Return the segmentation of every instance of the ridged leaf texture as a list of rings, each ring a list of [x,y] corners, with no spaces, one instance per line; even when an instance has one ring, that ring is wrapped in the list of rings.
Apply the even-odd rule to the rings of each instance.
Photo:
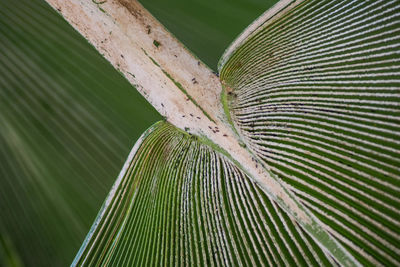
[[[120,175],[97,218],[73,265],[141,266],[166,265],[201,266],[280,265],[287,266],[336,265],[328,252],[316,244],[311,237],[247,176],[226,157],[200,141],[166,122],[160,122],[150,128],[134,147]]]
[[[222,149],[204,138],[190,135],[165,122],[159,122],[146,131],[136,143],[72,265],[120,266],[181,265],[203,266],[208,265],[324,266],[335,265],[395,266],[400,265],[400,95],[400,1],[322,0],[287,1],[283,0],[249,27],[230,47],[220,61],[219,70],[224,92],[222,99],[228,119],[236,131],[242,144],[271,178],[275,179],[305,207],[320,228],[306,227],[275,201],[279,198],[258,184]],[[103,84],[109,81],[102,71],[88,72],[92,63],[74,52],[83,48],[62,31],[44,32],[42,26],[55,27],[41,19],[40,14],[46,12],[41,6],[28,2],[20,4],[18,12],[10,12],[12,4],[2,1],[0,13],[0,48],[1,91],[0,135],[1,169],[0,206],[1,210],[0,237],[0,256],[18,264],[18,254],[24,255],[24,260],[33,265],[41,265],[45,257],[49,265],[61,265],[84,230],[88,215],[86,211],[96,204],[95,197],[102,189],[100,177],[107,177],[123,151],[117,121],[119,117],[108,111],[103,102],[109,95]],[[75,78],[76,73],[86,73],[92,80],[87,86]],[[327,234],[341,245],[339,252],[321,237]],[[64,69],[64,65],[71,65],[74,60],[80,63],[74,71]],[[66,76],[51,75],[58,68],[63,69]],[[38,64],[47,56],[51,66]],[[51,156],[56,164],[44,164]],[[65,42],[71,42],[74,46],[65,48]],[[59,248],[64,241],[68,251]],[[32,85],[39,90],[26,90]],[[83,173],[91,179],[81,179]],[[93,86],[104,90],[92,91]],[[345,258],[334,258],[341,253]]]
[[[287,0],[288,7],[277,15],[271,16],[237,45],[236,50],[222,57],[221,78],[226,90],[226,104],[233,123],[249,149],[276,174],[279,178],[323,224],[326,229],[362,264],[373,266],[381,265],[390,266],[399,265],[400,245],[400,96],[400,1],[302,1],[294,6]]]

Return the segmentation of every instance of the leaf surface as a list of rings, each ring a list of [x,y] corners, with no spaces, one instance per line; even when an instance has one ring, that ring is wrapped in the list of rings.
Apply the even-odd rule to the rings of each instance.
[[[316,244],[310,236],[269,197],[237,167],[228,158],[204,144],[195,137],[187,134],[165,122],[159,122],[148,130],[136,144],[102,208],[73,265],[145,266],[154,265],[184,265],[188,266],[231,265],[278,265],[283,266],[294,265],[299,266],[336,265],[329,253]]]
[[[134,61],[149,63],[146,75],[152,76],[156,71],[165,78],[159,88],[185,87],[179,101],[164,102],[161,94],[155,96],[159,110],[172,109],[189,100],[197,107],[214,110],[216,126],[187,110],[183,114],[170,113],[183,130],[185,120],[199,129],[198,133],[210,133],[197,139],[163,122],[152,127],[136,145],[73,264],[174,265],[336,265],[399,265],[400,243],[400,180],[399,102],[400,98],[399,1],[282,1],[252,24],[227,51],[220,63],[221,78],[225,91],[224,99],[225,109],[250,154],[242,155],[240,148],[215,105],[205,105],[200,101],[208,79],[214,82],[216,77],[186,50],[188,60],[183,72],[168,63],[175,56],[160,36],[166,32],[151,31],[144,23],[140,28],[146,47],[134,38],[140,35],[132,31],[133,24],[124,24],[125,18],[112,15],[130,13],[140,25],[147,12],[138,13],[131,2],[122,0],[101,5],[88,1],[86,15],[94,14],[92,24],[103,21],[102,32],[88,31],[86,26],[75,21],[83,18],[67,8],[61,11],[103,52],[115,51],[111,61],[115,66],[127,62],[120,70],[131,80],[143,72]],[[4,186],[0,189],[4,215],[0,225],[1,256],[23,254],[36,266],[44,258],[52,264],[63,263],[68,253],[50,245],[66,243],[69,249],[85,230],[86,210],[94,204],[93,198],[101,188],[100,177],[105,177],[120,154],[107,140],[118,145],[116,117],[106,109],[103,103],[105,92],[98,94],[86,90],[74,76],[91,68],[90,63],[64,46],[62,40],[69,41],[68,35],[56,31],[58,39],[49,35],[42,39],[23,33],[26,27],[41,33],[43,21],[31,18],[30,8],[44,12],[31,3],[22,7],[17,15],[9,15],[10,4],[2,6],[0,22],[8,27],[1,28],[3,48],[1,58],[4,112],[0,114],[2,155],[9,155],[0,163]],[[279,203],[281,190],[270,190],[257,184],[260,180],[247,176],[242,170],[254,170],[258,164],[275,174],[274,183],[280,185],[303,206],[314,224],[308,226],[294,218],[293,210]],[[81,60],[75,71],[66,69],[56,60],[49,66],[37,65],[46,53],[31,53],[38,43],[53,52],[51,41],[68,55],[65,62],[73,55]],[[106,27],[115,29],[106,49],[98,35],[111,34]],[[80,168],[96,181],[80,185]],[[215,136],[209,139],[225,156],[204,144],[204,137]],[[128,58],[132,42],[142,57]],[[69,75],[58,77],[45,74],[61,68]],[[24,251],[25,243],[32,244],[31,240],[38,240],[32,250]],[[141,79],[148,85],[143,92],[152,92],[151,79]],[[53,1],[68,8],[78,2]],[[76,153],[85,155],[91,166],[77,158]],[[125,45],[115,46],[120,37],[127,37]],[[22,90],[30,84],[37,86],[37,91]],[[57,163],[52,166],[43,164],[51,158]],[[93,79],[93,83],[102,88],[102,82]],[[26,79],[17,79],[15,73],[22,74]],[[131,74],[127,66],[140,71]],[[230,141],[218,147],[229,135]],[[19,208],[11,210],[13,200]],[[74,175],[62,175],[66,169]],[[27,61],[27,54],[36,59]],[[250,166],[251,154],[256,156]]]
[[[400,115],[400,6],[398,1],[281,1],[274,10],[266,13],[238,38],[227,51],[220,61],[221,80],[225,88],[226,110],[248,149],[290,189],[307,208],[321,220],[325,228],[361,263],[367,265],[399,265],[400,241]]]

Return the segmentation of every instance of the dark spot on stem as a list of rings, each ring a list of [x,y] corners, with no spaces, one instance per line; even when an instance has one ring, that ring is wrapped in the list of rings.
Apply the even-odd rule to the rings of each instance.
[[[157,48],[162,44],[156,40],[154,40],[153,43]]]

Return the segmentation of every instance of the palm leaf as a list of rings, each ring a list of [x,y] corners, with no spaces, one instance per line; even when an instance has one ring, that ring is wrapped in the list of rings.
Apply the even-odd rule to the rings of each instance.
[[[179,130],[167,123],[161,122],[151,127],[136,144],[110,193],[73,265],[147,266],[154,265],[190,265],[194,266],[213,265],[335,265],[328,251],[321,249],[313,239],[241,170],[226,157],[203,143],[197,138]]]
[[[226,86],[227,105],[234,124],[249,149],[277,175],[322,222],[325,228],[364,265],[398,265],[400,249],[400,186],[400,79],[400,36],[398,31],[400,24],[400,4],[396,1],[303,1],[298,4],[282,2],[282,11],[277,14],[267,13],[238,39],[222,58],[220,67],[222,83]]]
[[[150,128],[136,144],[75,260],[73,265],[137,265],[141,264],[224,265],[400,265],[395,255],[399,254],[399,167],[399,78],[398,1],[281,1],[257,20],[228,48],[219,65],[222,87],[215,75],[186,49],[135,1],[90,2],[49,0],[51,4],[85,36],[167,119],[181,130],[164,121]]]

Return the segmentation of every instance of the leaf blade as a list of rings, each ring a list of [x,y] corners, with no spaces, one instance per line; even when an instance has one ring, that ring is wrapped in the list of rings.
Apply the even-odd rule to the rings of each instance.
[[[117,264],[130,265],[166,264],[199,265],[219,264],[228,265],[234,264],[283,265],[335,265],[330,252],[313,240],[303,228],[226,157],[203,144],[194,137],[180,131],[167,123],[160,122],[149,129],[134,147],[110,195],[107,199],[91,231],[72,265],[85,265],[98,264],[113,265]]]
[[[360,1],[299,1],[268,21],[261,21],[256,30],[244,33],[244,37],[230,49],[221,62],[221,79],[225,85],[232,120],[249,149],[275,173],[324,224],[326,229],[330,232],[363,264],[400,264],[394,255],[399,253],[399,201],[398,196],[400,175],[398,166],[400,157],[399,118],[400,87],[398,79],[400,75],[399,57],[398,16],[399,4],[395,1],[380,2]]]

